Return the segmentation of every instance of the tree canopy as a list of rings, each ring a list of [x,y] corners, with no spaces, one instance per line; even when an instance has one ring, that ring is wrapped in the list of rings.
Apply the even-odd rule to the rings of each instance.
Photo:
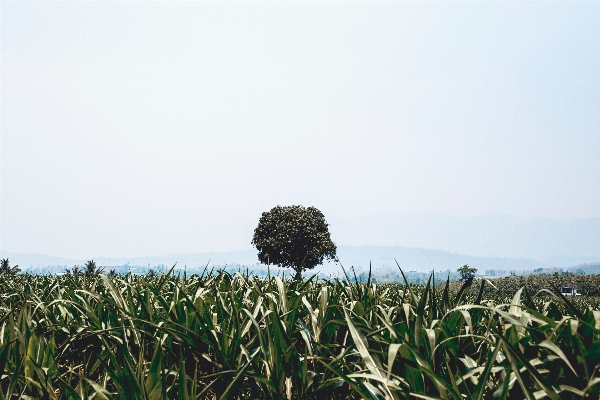
[[[0,262],[0,273],[5,274],[15,274],[19,272],[20,272],[20,270],[16,264],[14,267],[10,267],[9,259],[7,257],[6,259],[2,259]]]
[[[320,264],[326,259],[336,260],[336,245],[332,242],[326,221],[323,214],[317,208],[295,205],[293,206],[276,206],[268,212],[263,213],[255,230],[252,242],[259,252],[258,257],[261,262],[267,264],[271,263],[283,267],[290,267],[294,269],[299,277],[304,269],[311,269]]]
[[[460,276],[460,280],[464,282],[474,279],[477,268],[469,267],[466,263],[465,265],[457,270],[458,273],[459,271]]]

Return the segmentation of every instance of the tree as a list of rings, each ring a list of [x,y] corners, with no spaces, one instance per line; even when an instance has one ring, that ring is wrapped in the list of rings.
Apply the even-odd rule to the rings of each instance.
[[[147,276],[150,278],[153,278],[159,275],[159,274],[155,269],[151,268],[147,270],[146,275]]]
[[[311,269],[320,264],[326,259],[336,260],[336,245],[331,241],[328,225],[321,211],[313,207],[293,206],[278,206],[268,211],[263,213],[254,232],[252,243],[259,252],[258,257],[261,263],[278,265],[282,267],[292,267],[296,272],[296,279],[300,279],[303,270]]]
[[[475,268],[469,267],[466,263],[464,266],[458,269],[457,270],[457,271],[460,275],[460,281],[465,282],[474,279],[477,269]]]
[[[72,269],[66,269],[65,272],[67,274],[77,275],[78,276],[83,274],[83,272],[81,268],[79,266],[75,265],[74,265]]]
[[[71,269],[65,270],[65,273],[79,276],[80,275],[84,275],[87,277],[91,277],[99,274],[103,272],[103,268],[97,267],[96,262],[92,260],[88,260],[85,264],[83,268],[76,265]]]
[[[86,262],[85,267],[84,274],[89,277],[99,274],[102,270],[103,269],[97,267],[95,262],[92,260],[90,260]]]
[[[2,259],[0,263],[0,273],[3,274],[15,274],[19,272],[20,272],[20,270],[16,264],[14,267],[10,267],[9,260],[7,257],[6,259]]]

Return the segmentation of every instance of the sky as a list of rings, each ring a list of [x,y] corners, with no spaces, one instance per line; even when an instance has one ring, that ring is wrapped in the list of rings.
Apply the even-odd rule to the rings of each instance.
[[[562,220],[600,216],[600,1],[424,1],[216,2],[0,1],[0,249],[13,252],[40,253],[67,257],[130,256],[249,249],[253,229],[262,213],[275,206],[298,204],[317,207],[331,219],[367,218],[371,215],[437,212],[466,217],[495,213]]]

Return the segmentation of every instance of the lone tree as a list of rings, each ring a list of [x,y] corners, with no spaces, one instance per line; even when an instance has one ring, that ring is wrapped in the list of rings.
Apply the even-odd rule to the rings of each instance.
[[[71,269],[64,271],[68,274],[79,275],[84,275],[87,277],[91,277],[99,274],[103,272],[103,268],[98,268],[95,261],[90,260],[85,263],[83,268],[76,265]]]
[[[96,275],[102,272],[102,269],[97,267],[96,263],[94,260],[90,260],[86,262],[84,271],[83,271],[86,276],[89,277]]]
[[[458,268],[457,272],[459,272],[460,276],[460,281],[465,282],[474,279],[477,268],[469,267],[466,263],[463,267],[459,268]]]
[[[0,263],[0,273],[3,274],[15,274],[19,272],[20,272],[20,270],[16,264],[14,267],[10,267],[9,260],[7,257],[6,259],[2,259]]]
[[[284,267],[292,267],[296,272],[296,279],[300,279],[302,271],[313,268],[322,263],[324,259],[336,260],[336,245],[332,242],[324,216],[319,210],[313,207],[293,206],[278,206],[268,211],[263,213],[254,232],[252,243],[259,252],[258,257],[261,263],[268,264],[272,263]]]

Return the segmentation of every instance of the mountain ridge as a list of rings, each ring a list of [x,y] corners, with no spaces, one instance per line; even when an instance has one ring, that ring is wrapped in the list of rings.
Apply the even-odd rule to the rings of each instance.
[[[546,263],[531,259],[510,257],[484,257],[440,250],[399,246],[349,246],[339,245],[338,250],[339,261],[344,267],[367,268],[371,263],[374,269],[385,268],[397,268],[396,262],[404,269],[425,272],[433,270],[454,270],[465,264],[478,268],[482,272],[486,270],[531,270],[539,268],[568,268],[580,263],[572,262]],[[168,254],[161,256],[123,257],[91,257],[84,259],[67,258],[37,254],[24,254],[5,252],[0,252],[0,258],[9,258],[11,265],[19,264],[22,269],[52,266],[62,266],[66,268],[83,264],[89,259],[94,259],[99,266],[121,266],[128,265],[142,267],[153,267],[157,266],[170,267],[175,265],[179,268],[202,268],[207,265],[212,266],[238,265],[243,266],[258,267],[258,261],[255,250],[239,250],[228,252],[205,252],[182,254]],[[339,269],[336,263],[331,262],[315,268],[319,270],[331,272]]]
[[[560,220],[535,217],[529,218],[497,213],[468,217],[461,217],[439,212],[429,212],[410,214],[388,212],[353,218],[330,218],[330,231],[337,242],[347,245],[369,245],[400,246],[444,250],[485,257],[510,257],[535,259],[548,264],[551,258],[569,257],[574,259],[578,257],[582,260],[600,259],[600,217]]]
[[[495,269],[512,269],[566,268],[600,261],[600,217],[576,218],[563,220],[535,217],[524,217],[498,213],[464,217],[431,211],[411,214],[389,212],[345,218],[333,217],[328,219],[332,239],[338,245],[340,258],[344,265],[366,266],[370,259],[374,265],[395,265],[394,259],[420,269],[458,268],[466,263],[480,264]],[[171,266],[177,262],[178,267],[205,265],[209,262],[214,265],[238,264],[243,265],[254,265],[258,262],[255,250],[251,249],[248,241],[240,244],[249,247],[228,251],[212,251],[184,252],[150,256],[144,255],[125,257],[103,257],[96,254],[83,259],[21,252],[1,252],[3,258],[9,258],[11,263],[23,266],[56,265],[71,267],[92,258],[101,265],[122,265],[128,263],[143,266],[150,264]],[[245,236],[250,236],[256,221],[245,219],[241,225]],[[223,249],[236,248],[235,243],[223,243]],[[199,239],[198,249],[207,244]]]

